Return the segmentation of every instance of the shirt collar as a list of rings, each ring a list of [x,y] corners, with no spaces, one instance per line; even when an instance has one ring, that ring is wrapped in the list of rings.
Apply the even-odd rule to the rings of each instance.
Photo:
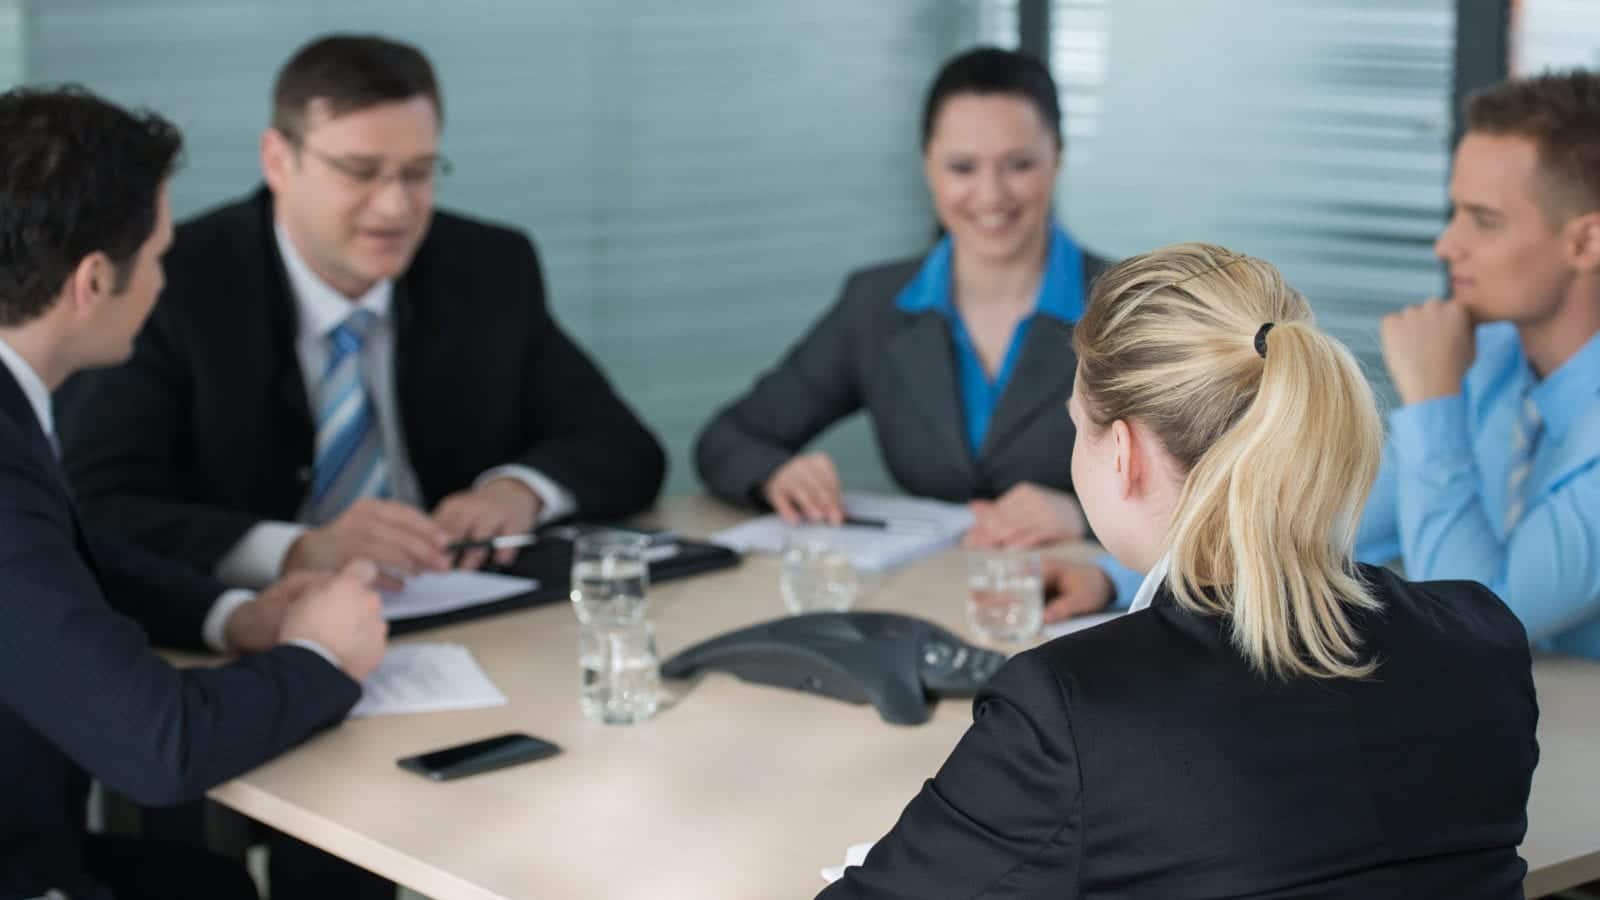
[[[347,319],[356,307],[367,309],[382,320],[387,318],[392,299],[393,281],[388,279],[380,281],[354,302],[345,297],[314,273],[300,255],[282,224],[278,222],[275,226],[277,242],[298,311],[299,331],[301,338],[325,336]]]
[[[0,338],[0,360],[9,370],[21,388],[36,416],[40,427],[48,439],[54,442],[54,427],[50,391],[42,379],[22,356],[4,340]]]
[[[1052,224],[1048,254],[1034,310],[1069,324],[1081,318],[1084,308],[1082,281],[1082,251],[1060,226]],[[953,246],[951,238],[947,235],[931,251],[916,275],[896,298],[897,308],[908,313],[935,311],[948,318],[955,316],[951,276],[952,270]]]
[[[1136,612],[1149,607],[1157,594],[1165,583],[1171,564],[1171,556],[1169,552],[1161,558],[1157,563],[1147,574],[1134,598],[1128,608],[1129,613]]]
[[[1556,441],[1562,440],[1573,422],[1586,413],[1600,391],[1600,332],[1593,336],[1569,359],[1554,372],[1533,387],[1531,394],[1549,437]],[[1531,371],[1524,358],[1524,370],[1531,377]]]

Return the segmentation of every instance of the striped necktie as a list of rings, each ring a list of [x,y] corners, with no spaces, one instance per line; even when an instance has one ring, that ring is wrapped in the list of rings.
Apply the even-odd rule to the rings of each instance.
[[[307,512],[308,522],[317,526],[333,520],[359,498],[388,495],[388,468],[384,458],[373,403],[360,372],[361,349],[377,321],[376,315],[367,309],[357,309],[329,333],[330,357],[317,392],[317,426],[313,484]]]
[[[1507,495],[1508,509],[1506,520],[1506,530],[1508,534],[1514,529],[1526,511],[1528,483],[1534,464],[1535,451],[1542,432],[1543,422],[1532,396],[1532,386],[1524,392],[1519,416],[1512,436],[1510,450],[1510,465],[1507,484]]]

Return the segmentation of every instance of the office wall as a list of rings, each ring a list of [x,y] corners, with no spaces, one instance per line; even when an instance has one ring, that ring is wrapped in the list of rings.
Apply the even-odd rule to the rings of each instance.
[[[1512,69],[1513,73],[1535,73],[1546,69],[1575,67],[1600,68],[1600,3],[1595,0],[1516,0],[1513,4]]]
[[[688,453],[694,433],[717,405],[741,390],[831,302],[849,269],[922,250],[933,225],[921,180],[917,130],[921,94],[943,57],[1004,25],[991,4],[967,0],[674,0],[463,0],[445,5],[427,0],[51,0],[26,4],[27,80],[83,82],[117,100],[157,108],[183,126],[189,141],[187,166],[172,188],[178,213],[192,213],[253,188],[258,178],[256,150],[274,72],[292,50],[311,36],[333,29],[375,30],[418,43],[430,54],[442,79],[448,120],[443,147],[457,169],[439,191],[439,203],[527,228],[539,242],[555,311],[666,441],[672,457],[670,492],[697,491]],[[888,484],[862,422],[828,438],[851,484],[871,487]]]
[[[1321,322],[1355,350],[1382,394],[1389,394],[1376,334],[1382,313],[1439,294],[1444,280],[1430,247],[1446,216],[1455,0],[1053,0],[1051,57],[1058,78],[1068,86],[1069,164],[1057,199],[1070,226],[1088,246],[1119,256],[1183,239],[1217,242],[1273,261],[1310,300]]]

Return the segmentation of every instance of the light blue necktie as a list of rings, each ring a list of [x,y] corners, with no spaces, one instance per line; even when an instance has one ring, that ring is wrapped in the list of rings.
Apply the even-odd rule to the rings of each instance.
[[[331,355],[317,392],[317,425],[314,475],[307,517],[312,525],[322,525],[334,519],[360,497],[383,497],[389,493],[388,472],[372,400],[360,373],[360,351],[378,318],[367,309],[357,309],[329,333]]]
[[[1507,535],[1515,528],[1525,512],[1527,507],[1529,482],[1539,438],[1542,433],[1543,422],[1532,396],[1532,385],[1524,392],[1519,416],[1512,436],[1507,491],[1508,510],[1506,520]]]

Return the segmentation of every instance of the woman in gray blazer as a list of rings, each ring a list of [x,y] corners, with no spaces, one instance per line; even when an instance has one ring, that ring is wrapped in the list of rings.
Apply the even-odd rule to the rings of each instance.
[[[826,454],[802,449],[829,426],[864,407],[893,479],[910,494],[972,503],[978,520],[967,540],[976,545],[1029,546],[1082,537],[1087,526],[1072,492],[1068,455],[1075,432],[1065,410],[1075,370],[1070,331],[1104,262],[1082,250],[1051,216],[1051,198],[1062,158],[1061,113],[1055,86],[1044,64],[1015,52],[986,48],[964,53],[945,64],[929,91],[923,118],[924,171],[944,237],[927,255],[861,270],[848,278],[838,303],[743,396],[717,413],[696,442],[696,468],[712,492],[733,502],[771,506],[786,518],[839,522],[844,515],[838,471]]]

